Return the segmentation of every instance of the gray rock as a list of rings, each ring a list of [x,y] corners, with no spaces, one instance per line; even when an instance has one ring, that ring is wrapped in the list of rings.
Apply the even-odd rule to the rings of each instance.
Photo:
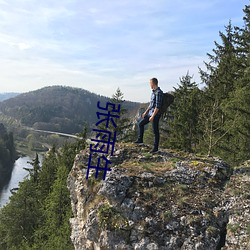
[[[118,144],[113,157],[114,165],[104,181],[94,178],[94,171],[90,172],[89,180],[86,180],[86,175],[88,160],[88,151],[82,151],[75,159],[74,165],[68,177],[68,188],[70,192],[72,209],[74,218],[70,220],[72,230],[71,239],[76,250],[107,250],[112,249],[123,250],[215,250],[219,249],[228,250],[236,249],[243,250],[250,249],[249,233],[250,209],[250,194],[249,188],[250,180],[248,171],[238,169],[233,175],[229,166],[219,159],[206,159],[183,157],[172,167],[164,168],[166,164],[171,165],[179,155],[172,155],[162,150],[158,155],[147,156],[148,146],[139,147],[128,144]],[[244,165],[245,170],[249,165]]]

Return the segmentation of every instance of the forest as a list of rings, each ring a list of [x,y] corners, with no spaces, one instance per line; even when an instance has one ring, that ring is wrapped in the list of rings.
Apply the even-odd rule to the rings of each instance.
[[[205,64],[205,69],[200,68],[200,76],[203,87],[199,88],[199,84],[193,81],[191,76],[187,74],[180,78],[180,82],[174,91],[175,101],[167,114],[161,121],[161,147],[174,149],[202,155],[219,157],[233,166],[250,159],[250,61],[249,51],[250,30],[250,5],[244,7],[244,27],[236,27],[230,22],[220,34],[221,42],[215,42],[215,47],[212,52],[207,54],[209,59]],[[70,145],[66,144],[61,148],[57,149],[53,147],[44,158],[42,166],[41,167],[37,156],[32,162],[33,167],[29,172],[31,177],[20,183],[18,191],[13,194],[8,205],[0,210],[0,249],[22,250],[29,249],[57,249],[68,250],[73,248],[70,238],[70,228],[69,219],[72,215],[69,194],[66,183],[67,176],[72,166],[76,154],[85,147],[85,140],[80,140]],[[128,127],[129,121],[121,120],[119,127],[119,140],[133,137],[121,136],[128,132]],[[148,141],[151,136],[151,127],[146,131]],[[83,131],[81,136],[86,139],[86,131]],[[122,97],[121,92],[118,97]]]
[[[41,167],[37,153],[31,163],[33,167],[28,170],[30,177],[21,182],[17,191],[13,193],[8,204],[0,210],[0,249],[66,249],[64,250],[74,249],[70,239],[70,232],[69,219],[72,215],[69,193],[66,183],[67,176],[72,166],[76,154],[81,149],[85,147],[85,140],[80,140],[71,145],[65,144],[60,150],[56,150],[53,146],[44,158],[42,166]],[[86,132],[80,135],[86,138]]]
[[[200,153],[210,156],[210,155],[217,156],[234,165],[246,160],[250,159],[250,56],[249,52],[250,48],[250,7],[249,5],[244,8],[244,27],[235,27],[231,22],[225,27],[225,31],[220,33],[221,42],[215,42],[215,47],[212,52],[207,54],[208,60],[205,64],[205,69],[200,69],[200,76],[203,87],[199,88],[197,83],[192,80],[192,76],[188,74],[182,77],[178,86],[174,91],[175,101],[171,108],[167,118],[167,122],[163,124],[164,133],[165,137],[162,141],[164,146],[187,151],[187,152]]]
[[[5,184],[7,180],[9,180],[13,166],[14,163],[16,159],[17,155],[15,148],[13,136],[13,133],[8,133],[5,127],[1,122],[0,125],[0,189]]]
[[[77,133],[81,131],[83,127],[83,124],[90,128],[96,120],[97,103],[99,100],[102,104],[107,102],[108,98],[88,91],[83,89],[63,86],[50,86],[18,95],[16,97],[8,99],[0,103],[0,119],[6,120],[6,123],[11,126],[14,122],[15,127],[22,126],[15,132],[22,136],[27,133],[25,127],[31,127],[35,129],[46,130],[67,133]],[[134,113],[140,103],[136,103],[127,101],[124,104],[128,110]]]

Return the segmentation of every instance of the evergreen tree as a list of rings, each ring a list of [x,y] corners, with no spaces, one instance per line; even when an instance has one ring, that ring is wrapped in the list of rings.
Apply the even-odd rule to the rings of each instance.
[[[82,131],[76,135],[80,138],[75,142],[73,143],[65,143],[61,149],[60,147],[60,156],[59,158],[60,164],[64,164],[68,169],[68,171],[70,171],[73,165],[75,157],[78,153],[86,147],[87,128],[85,125]]]
[[[198,88],[196,83],[192,81],[192,77],[188,74],[181,78],[179,87],[175,88],[174,97],[175,95],[175,100],[171,107],[171,111],[174,117],[173,120],[169,120],[170,131],[169,136],[164,145],[177,148],[188,151],[192,151],[197,143],[198,133],[197,127],[198,121],[198,117],[200,104],[199,97],[200,91]]]
[[[249,5],[244,8],[245,15],[243,28],[236,27],[232,27],[231,22],[226,28],[226,34],[220,32],[220,36],[222,41],[222,45],[215,43],[216,47],[213,51],[213,55],[208,54],[210,62],[206,64],[207,72],[201,70],[201,77],[206,86],[202,105],[203,109],[200,115],[200,126],[204,128],[203,136],[204,140],[201,146],[207,149],[208,154],[217,154],[224,158],[229,162],[235,163],[244,160],[249,159],[249,138],[250,134],[249,129],[250,126],[249,121],[249,78],[250,73],[249,69],[250,61],[249,56],[250,24],[250,9]]]
[[[129,126],[130,128],[129,120],[126,116],[127,114],[127,110],[124,106],[123,94],[119,88],[118,88],[113,96],[107,101],[115,105],[115,107],[109,105],[108,110],[113,115],[120,116],[118,117],[112,117],[113,120],[116,125],[116,128],[110,120],[108,128],[106,128],[106,121],[101,123],[96,127],[100,130],[106,131],[110,131],[112,134],[112,141],[113,139],[114,133],[116,130],[116,142],[118,141],[125,140],[125,139],[129,133]],[[120,109],[119,112],[115,112],[112,110],[118,110],[118,105],[120,105]],[[107,111],[103,111],[106,112],[107,114]]]
[[[119,118],[114,118],[114,120],[117,126],[115,130],[117,134],[117,136],[116,141],[120,141],[125,140],[128,134],[128,132],[130,128],[129,120],[127,116],[128,111],[124,106],[124,104],[125,100],[123,99],[124,95],[118,87],[116,91],[113,95],[111,100],[109,101],[112,103],[116,105],[117,108],[119,104],[120,106]]]
[[[235,31],[234,38],[237,56],[238,62],[238,71],[237,76],[242,79],[241,81],[237,81],[237,86],[239,87],[243,87],[249,84],[249,72],[250,62],[249,53],[250,47],[249,43],[250,39],[250,5],[246,5],[244,11],[245,15],[243,18],[244,22],[244,26],[240,28],[241,27],[235,27]]]
[[[247,5],[244,10],[245,14],[244,19],[244,28],[235,27],[235,31],[234,38],[237,57],[237,77],[234,83],[235,85],[235,90],[230,94],[228,99],[222,103],[222,108],[228,119],[225,122],[225,128],[230,131],[227,142],[229,146],[227,149],[230,153],[229,155],[222,154],[222,157],[229,157],[232,162],[237,163],[246,160],[250,158],[250,89],[249,85],[250,79],[250,55],[249,51],[250,49],[249,45],[250,37],[250,5]]]
[[[68,173],[68,169],[64,165],[60,165],[57,170],[56,179],[52,186],[51,192],[46,199],[44,205],[43,212],[43,216],[44,220],[41,227],[36,231],[35,235],[35,239],[36,243],[34,244],[33,249],[45,250],[50,249],[60,249],[64,250],[73,249],[72,243],[70,239],[70,232],[69,219],[71,216],[71,210],[69,194],[66,184]]]
[[[229,127],[224,126],[228,118],[223,109],[223,103],[227,103],[229,96],[236,90],[236,83],[238,69],[237,64],[237,54],[235,49],[233,28],[231,22],[226,27],[226,34],[220,32],[220,37],[222,41],[222,45],[216,42],[215,43],[216,48],[212,50],[214,54],[208,54],[210,62],[205,64],[207,69],[207,72],[200,70],[202,81],[206,84],[202,100],[199,124],[202,129],[203,127],[203,142],[200,143],[201,148],[207,151],[208,155],[216,153],[220,155],[223,152],[227,151],[229,137],[235,123],[234,122],[237,118],[236,114],[232,117],[233,121]]]
[[[41,191],[41,199],[44,200],[51,191],[51,188],[56,178],[56,175],[58,163],[57,153],[55,147],[52,147],[44,158],[43,163],[39,176],[39,184],[38,182],[40,193]]]
[[[74,148],[75,148],[77,154],[80,150],[83,150],[86,146],[87,129],[87,126],[88,128],[87,124],[85,124],[82,131],[76,135],[82,139],[78,139],[76,143],[70,145],[72,146],[69,147]]]
[[[34,249],[38,250],[57,249],[68,250],[73,248],[70,238],[71,228],[70,230],[69,220],[72,215],[69,193],[67,186],[67,177],[73,163],[78,143],[61,148],[60,153],[56,152],[54,147],[49,151],[45,157],[41,168],[39,166],[38,154],[32,162],[33,169],[30,169],[30,178],[20,183],[19,188],[12,196],[9,203],[5,207],[0,210],[0,249],[21,250],[27,250]]]
[[[28,168],[25,168],[29,173],[32,180],[35,184],[38,184],[38,177],[40,169],[40,164],[37,152],[36,155],[35,159],[34,159],[30,162],[29,162],[33,167],[32,169]]]
[[[250,99],[250,88],[249,84],[246,86],[237,88],[233,94],[224,105],[224,111],[228,118],[228,119],[225,123],[224,127],[230,129],[230,133],[228,139],[228,145],[227,152],[230,152],[230,155],[223,153],[220,155],[223,157],[227,157],[230,161],[234,163],[238,163],[242,161],[250,159]],[[231,127],[233,123],[233,128]]]
[[[18,191],[10,197],[10,203],[0,210],[0,249],[20,249],[20,245],[24,242],[31,244],[33,240],[33,236],[34,230],[37,226],[39,222],[40,214],[39,206],[40,204],[37,195],[36,191],[36,187],[33,182],[28,179],[20,183]]]
[[[17,157],[17,153],[16,152],[14,143],[13,134],[12,132],[8,133],[6,129],[2,123],[0,123],[0,170],[3,169],[11,169],[11,168]]]

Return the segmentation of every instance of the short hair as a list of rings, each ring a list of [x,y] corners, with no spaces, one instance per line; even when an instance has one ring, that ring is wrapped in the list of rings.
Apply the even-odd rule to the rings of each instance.
[[[157,86],[158,86],[158,82],[157,78],[152,78],[151,81]]]

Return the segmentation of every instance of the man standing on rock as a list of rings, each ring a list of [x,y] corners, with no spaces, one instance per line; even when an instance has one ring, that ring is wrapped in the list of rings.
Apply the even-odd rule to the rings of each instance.
[[[152,126],[154,135],[154,146],[150,153],[154,153],[158,151],[159,141],[160,137],[159,130],[159,122],[161,114],[160,113],[160,108],[162,104],[163,97],[163,93],[161,89],[158,86],[158,82],[157,78],[154,78],[150,79],[150,87],[152,90],[151,98],[150,103],[148,107],[144,113],[142,114],[142,118],[143,118],[139,123],[139,129],[138,138],[135,143],[143,143],[144,127],[144,126],[150,122],[152,122]]]

